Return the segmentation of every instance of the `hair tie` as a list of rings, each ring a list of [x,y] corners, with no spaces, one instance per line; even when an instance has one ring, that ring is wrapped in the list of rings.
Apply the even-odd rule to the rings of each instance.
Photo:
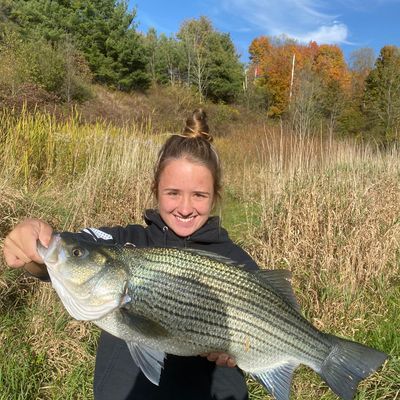
[[[184,133],[180,134],[176,134],[181,137],[192,138],[196,138],[200,137],[209,142],[211,142],[213,141],[213,137],[208,133],[203,131],[196,131],[190,127],[188,126],[186,126],[184,130]],[[189,131],[193,134],[189,135],[187,134],[188,132],[186,131]]]

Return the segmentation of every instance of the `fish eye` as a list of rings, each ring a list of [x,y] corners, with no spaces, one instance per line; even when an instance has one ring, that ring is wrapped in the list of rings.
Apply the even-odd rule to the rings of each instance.
[[[84,251],[80,247],[76,247],[72,249],[72,252],[71,252],[74,257],[78,258],[84,255]]]

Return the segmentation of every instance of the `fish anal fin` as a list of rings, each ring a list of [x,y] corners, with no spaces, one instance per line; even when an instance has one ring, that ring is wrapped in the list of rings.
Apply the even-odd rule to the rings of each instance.
[[[266,283],[291,306],[300,313],[300,306],[297,301],[290,281],[291,279],[291,273],[289,270],[281,269],[277,269],[275,270],[260,270],[256,272],[256,274],[260,280]]]
[[[299,363],[283,363],[273,368],[257,373],[253,373],[250,375],[266,388],[269,393],[277,400],[289,400],[290,394],[290,388],[294,371],[297,367]]]
[[[165,353],[152,349],[149,347],[142,344],[138,344],[133,342],[126,342],[132,357],[135,362],[140,368],[143,373],[153,384],[158,385],[160,380],[161,373],[164,366]]]

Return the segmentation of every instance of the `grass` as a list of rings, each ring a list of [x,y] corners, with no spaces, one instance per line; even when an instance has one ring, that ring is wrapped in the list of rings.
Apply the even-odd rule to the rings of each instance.
[[[297,136],[283,126],[266,126],[254,123],[245,130],[234,130],[228,135],[216,138],[216,146],[224,163],[225,201],[221,210],[224,226],[264,268],[289,268],[293,274],[293,285],[305,316],[321,330],[356,340],[389,353],[391,358],[380,371],[360,384],[357,400],[400,400],[400,319],[399,315],[400,281],[400,221],[399,217],[400,191],[400,150],[396,147],[382,151],[368,145],[318,136]],[[0,163],[5,166],[0,173],[0,235],[1,239],[22,218],[32,216],[43,218],[60,230],[74,230],[84,226],[115,225],[141,221],[142,210],[152,204],[149,191],[153,163],[164,136],[151,135],[151,123],[118,127],[103,123],[82,123],[77,116],[61,122],[48,114],[39,113],[15,115],[3,110],[0,116]],[[0,399],[86,399],[92,397],[92,379],[98,331],[90,325],[73,321],[65,312],[49,286],[26,277],[19,271],[2,268],[0,272]],[[292,392],[292,399],[336,399],[313,371],[303,367],[296,371]],[[249,379],[250,399],[269,399],[263,388]]]

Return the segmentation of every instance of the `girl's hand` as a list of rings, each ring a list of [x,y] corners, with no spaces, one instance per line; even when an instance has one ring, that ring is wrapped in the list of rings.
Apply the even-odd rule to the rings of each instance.
[[[235,359],[226,353],[220,352],[210,352],[212,353],[207,353],[201,354],[202,357],[206,357],[209,361],[214,362],[219,366],[225,366],[230,367],[232,368],[236,366],[236,362]]]
[[[37,252],[37,241],[39,240],[43,246],[47,247],[49,244],[53,230],[51,226],[42,220],[36,219],[27,219],[15,226],[13,230],[8,234],[4,241],[3,251],[5,260],[10,267],[19,268],[32,261],[43,265],[43,261]]]

